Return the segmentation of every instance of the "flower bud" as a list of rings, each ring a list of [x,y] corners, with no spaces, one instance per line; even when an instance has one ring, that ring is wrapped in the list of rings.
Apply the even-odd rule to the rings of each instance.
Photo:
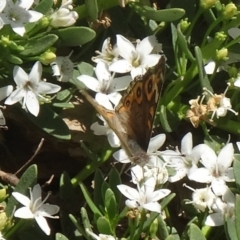
[[[189,21],[188,23],[188,18],[184,18],[186,19],[181,20],[180,24],[181,32],[183,33],[187,30],[191,23]]]
[[[237,12],[237,8],[235,4],[234,3],[231,3],[227,4],[224,8],[223,15],[225,19],[229,19],[233,17]]]
[[[50,16],[51,21],[50,24],[52,27],[56,28],[61,27],[65,27],[73,25],[76,21],[78,17],[78,16],[77,12],[73,11],[68,10],[70,9],[64,8],[60,8]]]
[[[216,56],[217,60],[227,60],[228,58],[227,59],[228,53],[228,49],[227,48],[223,48],[219,50],[216,50]]]
[[[238,71],[236,67],[235,66],[231,66],[228,70],[228,71],[230,78],[236,78],[238,74]]]
[[[56,54],[50,49],[48,49],[48,50],[41,54],[39,58],[39,62],[40,60],[43,64],[47,64],[46,65],[51,63],[52,62],[56,59]]]
[[[214,5],[216,5],[214,4],[218,1],[216,0],[200,0],[200,6],[204,9],[209,9],[210,8]]]
[[[223,31],[219,32],[216,32],[215,37],[215,39],[221,42],[224,42],[226,40],[227,36]]]
[[[0,189],[0,202],[3,202],[6,198],[8,196],[5,188],[1,188],[3,189]]]

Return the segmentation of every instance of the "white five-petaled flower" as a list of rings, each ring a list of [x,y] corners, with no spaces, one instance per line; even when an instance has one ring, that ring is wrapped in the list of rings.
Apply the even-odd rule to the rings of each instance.
[[[204,149],[202,145],[198,145],[193,148],[192,135],[189,131],[183,138],[181,142],[181,152],[178,151],[168,150],[162,152],[162,156],[165,161],[166,161],[167,165],[167,166],[172,167],[176,171],[175,175],[169,177],[169,181],[171,182],[175,182],[180,180],[187,175],[188,175],[197,168],[198,161],[200,160],[201,153],[202,153]]]
[[[223,147],[218,156],[216,156],[215,152],[208,146],[204,144],[199,144],[204,146],[204,150],[201,156],[201,162],[204,167],[199,168],[194,171],[188,176],[190,180],[193,180],[197,182],[204,183],[210,183],[214,193],[218,196],[223,194],[226,190],[226,186],[225,182],[234,182],[233,168],[231,166],[234,156],[234,151],[232,143],[230,143]]]
[[[145,74],[147,68],[155,66],[159,60],[161,56],[162,55],[156,54],[151,54],[155,49],[158,44],[155,36],[153,35],[145,38],[141,41],[138,41],[136,48],[129,40],[128,40],[124,37],[120,35],[117,35],[117,45],[119,53],[119,54],[123,59],[118,60],[113,62],[109,67],[109,70],[114,72],[123,73],[130,72],[131,70],[131,74],[132,78],[136,77],[136,76]]]
[[[78,19],[78,15],[76,11],[72,11],[72,0],[68,0],[63,4],[61,6],[58,10],[51,14],[50,19],[51,19],[50,24],[54,28],[71,26],[71,25],[75,24],[76,20]]]
[[[108,109],[112,109],[112,103],[116,106],[121,98],[121,94],[117,92],[120,91],[125,90],[128,86],[132,79],[130,76],[125,76],[117,78],[114,78],[114,74],[111,74],[108,69],[108,67],[106,63],[99,61],[95,69],[95,73],[97,77],[97,79],[93,77],[86,75],[82,75],[78,77],[78,80],[85,84],[88,88],[96,92],[95,98],[98,103],[102,105]]]
[[[48,235],[50,234],[50,229],[46,220],[45,217],[54,218],[58,218],[58,216],[52,216],[59,212],[60,208],[56,205],[49,204],[45,204],[46,201],[49,196],[49,194],[42,202],[41,192],[41,188],[39,184],[36,184],[30,192],[30,198],[29,198],[22,194],[17,192],[13,192],[12,194],[17,201],[21,203],[21,204],[25,206],[20,208],[15,211],[14,216],[19,218],[26,219],[35,219],[41,229]]]
[[[166,137],[166,135],[164,134],[160,134],[155,136],[150,139],[147,154],[148,152],[149,158],[149,159],[154,158],[159,158],[156,156],[160,153],[157,150],[164,144]],[[119,149],[121,150],[116,151],[113,155],[114,158],[118,161],[122,163],[128,163],[132,162],[128,155],[127,154],[124,149]]]
[[[154,212],[162,213],[161,212],[161,206],[157,201],[167,196],[171,191],[167,189],[162,189],[154,191],[156,183],[155,179],[153,178],[148,178],[141,186],[137,183],[138,190],[135,189],[123,184],[117,186],[119,190],[122,194],[128,198],[125,203],[129,208],[138,208],[140,212],[144,209]]]
[[[203,212],[207,209],[206,208],[211,211],[211,209],[214,203],[215,203],[216,197],[214,193],[212,191],[210,187],[203,188],[199,189],[194,189],[186,185],[184,185],[188,188],[193,191],[192,197],[192,201],[188,202],[188,204],[190,203],[192,204],[198,209]]]
[[[58,81],[62,82],[66,82],[70,79],[72,78],[73,70],[74,70],[74,66],[73,62],[69,59],[69,56],[66,57],[60,56],[56,58],[56,59],[51,65],[53,72],[53,76],[56,76]]]
[[[113,130],[109,127],[107,123],[104,119],[103,117],[98,115],[98,116],[103,122],[103,124],[101,125],[97,122],[93,123],[90,128],[94,133],[96,135],[107,135],[107,138],[109,143],[111,147],[115,147],[115,148],[120,146],[120,144],[121,144],[119,139]]]
[[[222,196],[222,200],[220,197],[218,197],[213,205],[212,209],[215,212],[207,216],[205,223],[208,226],[220,226],[224,224],[224,221],[226,217],[232,221],[234,225],[235,215],[235,206],[236,198],[229,188],[226,188]]]
[[[38,98],[45,99],[42,95],[47,94],[55,93],[59,91],[61,87],[57,85],[45,82],[46,81],[41,81],[42,70],[42,66],[40,62],[36,62],[33,67],[29,75],[24,71],[21,67],[17,66],[14,67],[13,74],[14,80],[17,85],[17,89],[12,92],[10,96],[6,99],[5,104],[10,105],[14,104],[19,101],[23,99],[23,103],[22,104],[23,108],[27,108],[32,115],[37,116],[39,112],[39,102]]]
[[[15,32],[21,36],[23,36],[26,30],[25,29],[24,24],[30,22],[35,22],[39,20],[43,15],[40,13],[36,11],[31,10],[27,10],[33,5],[34,0],[19,0],[14,3],[12,0],[7,0],[4,8],[0,14],[0,17],[4,23],[5,24],[10,24],[14,32]]]

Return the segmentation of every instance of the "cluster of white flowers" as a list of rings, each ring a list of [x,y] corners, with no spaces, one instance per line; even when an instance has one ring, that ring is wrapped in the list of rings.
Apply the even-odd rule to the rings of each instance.
[[[175,182],[187,177],[193,181],[206,184],[206,188],[193,190],[193,198],[191,202],[199,211],[209,210],[210,214],[206,219],[205,224],[215,226],[223,223],[224,217],[234,207],[235,197],[229,189],[226,183],[234,181],[232,165],[234,154],[233,144],[227,143],[217,155],[207,144],[200,144],[193,147],[192,134],[188,132],[182,139],[180,150],[169,150],[161,151],[157,150],[164,144],[166,137],[164,133],[151,138],[147,153],[149,156],[149,162],[143,166],[137,165],[131,168],[132,178],[132,182],[136,185],[136,189],[123,184],[118,185],[118,189],[127,197],[126,204],[129,208],[136,208],[140,211],[145,210],[161,213],[161,205],[157,202],[171,193],[169,189],[157,189],[168,181]],[[110,39],[106,39],[103,44],[102,52],[97,52],[98,56],[92,58],[97,64],[95,70],[96,78],[85,75],[80,76],[77,78],[90,89],[96,92],[95,99],[98,103],[108,109],[113,110],[121,98],[119,91],[125,90],[134,76],[145,74],[147,68],[155,65],[159,60],[162,55],[153,52],[160,47],[154,36],[147,37],[141,41],[137,41],[136,47],[129,41],[121,35],[117,35],[117,40],[116,45],[112,47],[110,43]],[[97,122],[92,124],[91,128],[96,135],[107,135],[108,141],[112,147],[120,147],[120,142],[117,136],[108,126],[102,117],[99,118],[105,123],[101,125]],[[226,115],[227,110],[232,110],[229,101],[226,103],[225,93],[221,98],[220,104],[217,108],[212,110],[218,117]],[[129,163],[131,160],[122,148],[112,155],[116,160],[122,163]],[[126,73],[130,72],[132,78],[126,76],[119,78],[114,78],[115,73]],[[215,99],[219,95],[214,95]]]
[[[0,30],[4,25],[8,24],[11,26],[14,32],[21,36],[25,34],[26,30],[24,24],[31,22],[36,22],[42,18],[43,14],[39,12],[33,10],[29,10],[32,6],[34,4],[34,0],[19,0],[15,1],[9,0],[0,0]],[[73,9],[72,4],[72,0],[68,0],[67,2],[63,3],[61,7],[52,13],[50,14],[49,18],[50,22],[50,26],[54,27],[54,28],[71,26],[75,23],[78,17],[77,12],[71,10]]]

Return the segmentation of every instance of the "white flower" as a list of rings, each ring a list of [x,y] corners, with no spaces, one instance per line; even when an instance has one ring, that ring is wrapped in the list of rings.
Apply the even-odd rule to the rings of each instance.
[[[50,24],[54,28],[71,26],[71,25],[75,24],[76,20],[78,19],[78,15],[77,12],[73,11],[71,11],[73,7],[72,6],[72,0],[69,0],[61,6],[58,10],[51,14],[50,19],[51,19]]]
[[[42,67],[41,63],[40,62],[36,62],[33,67],[29,75],[24,71],[21,67],[17,66],[14,67],[13,74],[14,80],[17,85],[17,89],[11,93],[11,95],[6,99],[5,104],[10,105],[14,104],[19,101],[23,99],[23,103],[22,104],[23,108],[27,108],[32,115],[37,116],[39,112],[39,104],[38,97],[42,99],[44,99],[45,98],[41,95],[44,94],[48,94],[55,93],[59,91],[61,87],[57,85],[41,81]]]
[[[15,32],[21,36],[23,36],[26,30],[25,29],[24,25],[25,23],[34,22],[38,21],[43,15],[40,13],[36,11],[30,10],[28,10],[32,5],[34,1],[32,0],[20,0],[15,2],[15,4],[12,0],[8,0],[5,7],[0,14],[0,19],[1,17],[5,25],[6,24],[10,24],[14,32]]]
[[[166,135],[164,134],[160,134],[150,139],[150,140],[147,153],[149,154],[150,158],[153,157],[157,157],[156,154],[157,153],[158,155],[158,151],[157,150],[164,144],[166,137]],[[128,163],[133,162],[129,158],[127,154],[124,149],[119,149],[121,150],[116,151],[113,155],[114,158],[118,161],[122,163]]]
[[[96,62],[97,63],[101,61],[105,62],[105,63],[109,64],[117,60],[119,55],[118,49],[116,45],[112,46],[110,42],[110,38],[108,38],[104,40],[102,48],[102,52],[98,51],[95,52],[100,55],[96,56],[97,57],[92,57],[92,61]]]
[[[193,180],[197,182],[204,183],[211,183],[211,188],[212,186],[213,191],[217,196],[222,195],[223,192],[226,191],[226,186],[225,182],[234,182],[233,168],[229,166],[231,166],[233,159],[234,150],[233,147],[232,143],[230,143],[223,147],[218,156],[216,156],[215,152],[209,147],[205,144],[204,151],[201,156],[201,163],[202,163],[204,167],[199,168],[194,171],[188,176],[190,180]]]
[[[111,147],[115,147],[115,148],[120,146],[121,144],[119,139],[112,129],[108,126],[107,122],[105,121],[103,117],[98,115],[99,118],[103,121],[103,125],[101,125],[97,122],[93,123],[90,128],[94,133],[96,135],[107,135],[107,138],[109,143]]]
[[[52,64],[51,62],[51,66],[53,70],[53,76],[56,76],[58,81],[63,82],[68,82],[68,80],[72,78],[73,70],[74,70],[74,66],[73,62],[69,59],[69,55],[68,57],[64,57],[60,56],[56,58],[56,59]]]
[[[36,184],[30,192],[30,199],[24,195],[20,193],[16,192],[11,193],[24,207],[17,209],[14,214],[15,217],[26,219],[32,219],[34,218],[37,222],[39,226],[45,233],[45,234],[50,235],[50,229],[46,220],[45,217],[54,218],[59,218],[56,216],[51,216],[57,213],[59,213],[58,212],[60,208],[56,205],[49,204],[45,204],[46,201],[49,196],[49,194],[42,202],[41,192],[41,188],[39,184]]]
[[[3,236],[1,232],[0,233],[0,240],[6,240]]]
[[[213,209],[215,213],[208,215],[206,219],[205,224],[209,226],[220,226],[224,224],[224,220],[226,217],[232,220],[234,225],[235,216],[234,212],[235,208],[235,203],[236,199],[234,195],[230,190],[228,187],[223,194],[223,198],[222,200],[218,197],[213,205],[212,209]]]
[[[136,47],[128,40],[122,36],[121,35],[117,35],[117,45],[119,53],[119,54],[123,59],[114,62],[109,66],[109,70],[115,72],[122,73],[131,72],[132,79],[138,75],[143,75],[146,71],[147,68],[155,66],[159,60],[161,56],[162,55],[156,54],[151,54],[151,53],[154,49],[158,43],[157,42],[156,37],[153,35],[145,38],[141,41],[138,42]]]
[[[95,234],[91,231],[89,230],[91,229],[86,228],[86,232],[90,235],[91,235],[91,237],[97,240],[116,240],[116,238],[112,237],[114,236],[103,234],[99,234],[99,236]]]
[[[10,94],[13,90],[13,86],[10,85],[0,88],[0,101],[1,101],[6,98],[6,97],[10,95]],[[1,110],[0,111],[0,125],[6,125],[6,123],[5,118]],[[1,105],[0,107],[2,107]]]
[[[112,109],[112,103],[116,106],[121,98],[121,94],[117,92],[120,91],[125,90],[128,86],[132,79],[130,76],[126,76],[117,78],[114,78],[114,73],[112,76],[110,72],[109,72],[107,64],[101,61],[96,64],[95,73],[97,77],[97,79],[93,77],[86,75],[82,75],[78,77],[78,80],[82,82],[90,89],[96,92],[97,92],[95,98],[97,102],[108,109]]]
[[[140,187],[137,183],[138,190],[135,189],[123,184],[117,186],[119,190],[122,194],[128,198],[125,203],[129,208],[138,208],[140,212],[144,209],[146,209],[150,211],[161,213],[161,206],[157,201],[167,196],[170,192],[170,190],[166,189],[162,189],[154,191],[155,185],[156,183],[154,178],[148,178]]]
[[[171,182],[175,182],[180,180],[187,175],[188,175],[197,168],[198,161],[200,160],[201,153],[203,152],[204,148],[202,145],[198,145],[193,148],[192,135],[189,131],[183,138],[181,142],[181,152],[177,151],[177,152],[170,150],[163,151],[162,154],[163,159],[167,162],[167,166],[174,168],[175,172],[176,172],[175,175],[169,177],[169,181]]]
[[[211,188],[207,187],[208,188],[194,189],[187,186],[186,187],[193,191],[192,197],[192,201],[191,201],[187,203],[192,203],[195,207],[196,208],[203,212],[207,209],[206,208],[211,211],[211,208],[215,202],[216,198],[215,194],[212,192]]]

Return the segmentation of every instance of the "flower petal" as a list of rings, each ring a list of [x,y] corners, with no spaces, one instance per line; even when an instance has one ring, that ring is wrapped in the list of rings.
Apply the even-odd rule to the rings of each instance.
[[[129,60],[131,60],[133,56],[133,55],[136,51],[136,50],[133,44],[127,39],[121,35],[116,35],[117,41],[117,46],[119,50],[119,55],[121,55],[124,59]],[[111,69],[110,71],[112,71]]]
[[[26,83],[27,82],[29,81],[29,77],[27,73],[20,67],[19,66],[15,66],[13,70],[13,74],[14,80],[18,87],[23,87]]]
[[[109,100],[108,95],[101,93],[97,93],[95,96],[95,100],[101,105],[110,110],[114,109],[113,108],[113,107],[110,101]]]
[[[58,218],[58,216],[51,216],[56,214],[58,213],[60,209],[59,206],[51,204],[45,204],[41,207],[40,211],[42,212],[40,212],[41,216],[52,218]]]
[[[39,103],[39,102],[36,96],[32,91],[28,91],[26,97],[26,104],[27,108],[31,114],[35,115],[33,116],[38,116],[40,108]]]
[[[156,212],[161,213],[161,205],[157,202],[149,202],[151,203],[146,203],[142,205],[143,207],[144,208],[152,212]]]
[[[212,176],[208,169],[204,168],[198,168],[197,170],[192,172],[192,173],[187,177],[191,180],[201,183],[206,183],[211,182],[213,177]]]
[[[166,139],[166,135],[164,134],[159,134],[151,138],[149,143],[148,150],[147,152],[149,153],[153,153],[157,151],[164,143]]]
[[[101,125],[97,122],[96,122],[92,124],[90,128],[94,133],[96,135],[106,135],[108,130],[106,127],[107,126]]]
[[[119,150],[115,152],[114,152],[113,156],[115,159],[116,160],[122,163],[127,163],[131,162],[126,152],[122,149]]]
[[[224,221],[223,220],[223,215],[220,213],[212,213],[214,214],[209,214],[211,215],[207,216],[205,223],[205,225],[210,226],[219,226],[223,225]]]
[[[16,200],[22,204],[23,205],[27,207],[30,207],[31,201],[29,198],[22,194],[18,192],[13,192],[12,194]]]
[[[35,217],[35,219],[39,226],[46,235],[50,235],[50,229],[46,220],[43,216],[38,215],[38,216]]]
[[[19,101],[24,97],[25,97],[27,93],[24,89],[20,88],[17,89],[11,93],[9,97],[5,100],[4,104],[9,105],[15,104],[15,103]]]
[[[139,196],[139,192],[135,189],[123,184],[119,184],[121,185],[117,185],[117,187],[122,194],[126,197],[131,200],[138,200]]]
[[[204,148],[204,151],[201,156],[201,161],[204,166],[208,169],[210,169],[215,168],[215,167],[217,163],[217,157],[214,151],[208,146],[207,145],[203,146],[200,143],[200,147]]]
[[[82,76],[78,76],[77,79],[83,83],[84,83],[85,86],[93,91],[98,92],[100,91],[100,85],[99,81],[95,78],[87,75],[80,75]]]
[[[108,69],[107,64],[101,61],[98,63],[97,63],[95,71],[96,77],[97,75],[97,79],[101,82],[106,81],[111,81],[110,78],[111,80],[111,75]]]
[[[187,155],[191,154],[193,144],[192,141],[192,134],[193,133],[189,132],[182,138],[181,145],[181,153],[185,155]]]
[[[59,91],[60,91],[61,87],[58,85],[42,81],[38,83],[36,91],[34,88],[35,92],[35,93],[44,94],[50,94],[55,93]]]
[[[119,139],[116,134],[112,131],[109,131],[107,135],[108,141],[111,147],[115,148],[120,147],[121,144]]]
[[[0,88],[0,101],[1,101],[6,98],[6,97],[10,95],[10,94],[13,90],[13,86],[11,85],[10,85]]]
[[[114,72],[121,73],[126,73],[131,71],[133,67],[131,63],[128,61],[124,59],[120,59],[122,60],[118,60],[114,62],[109,66],[109,70]]]
[[[41,79],[42,75],[42,65],[38,60],[33,66],[30,73],[29,74],[29,80],[32,84],[36,85],[34,84],[38,84]]]
[[[154,48],[157,44],[158,43],[155,35],[151,35],[151,36],[146,37],[139,42],[139,44],[137,44],[136,49],[137,51],[141,53],[141,55],[147,55],[151,53]]]
[[[227,145],[223,147],[218,156],[218,158],[217,160],[219,169],[221,172],[225,172],[225,170],[231,166],[233,160],[234,154],[233,144],[231,143],[227,144]]]
[[[33,219],[34,217],[34,215],[28,207],[24,207],[17,209],[14,214],[14,216],[19,218],[26,219]]]

